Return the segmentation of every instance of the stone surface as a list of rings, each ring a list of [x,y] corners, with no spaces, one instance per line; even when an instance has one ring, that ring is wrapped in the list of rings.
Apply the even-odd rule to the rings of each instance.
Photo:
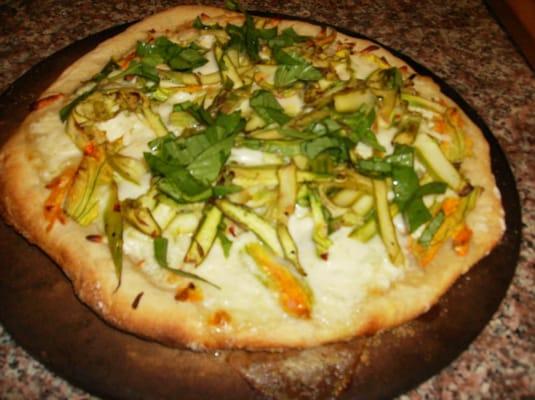
[[[311,18],[362,33],[406,54],[435,72],[462,95],[483,118],[498,139],[506,153],[516,177],[522,203],[523,223],[523,242],[517,271],[504,302],[483,332],[457,360],[439,374],[405,395],[400,399],[473,398],[520,399],[535,396],[535,289],[535,158],[532,154],[535,150],[535,75],[481,1],[475,0],[460,0],[453,2],[438,0],[371,0],[353,1],[313,0],[302,2],[297,0],[271,1],[243,1],[247,9],[263,10]],[[33,65],[72,42],[120,23],[136,20],[170,6],[182,3],[167,0],[139,1],[67,0],[9,1],[0,3],[0,92]],[[63,399],[88,399],[93,398],[51,373],[17,346],[0,325],[0,397],[4,399]],[[222,5],[222,1],[200,3]]]

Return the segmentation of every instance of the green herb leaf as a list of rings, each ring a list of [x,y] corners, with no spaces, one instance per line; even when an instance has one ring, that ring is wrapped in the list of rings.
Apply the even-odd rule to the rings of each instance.
[[[264,90],[259,90],[254,93],[250,100],[250,105],[263,120],[267,123],[275,122],[282,126],[292,118],[285,114],[283,109],[278,102],[275,97],[271,92]]]
[[[232,184],[228,184],[226,185],[216,185],[212,187],[213,195],[215,197],[223,197],[229,194],[236,193],[242,191],[243,189],[242,187],[237,185]]]
[[[305,60],[298,55],[288,53],[280,49],[276,49],[273,54],[275,59],[279,65],[275,73],[274,82],[276,87],[286,87],[298,81],[317,81],[323,77],[322,73]]]
[[[419,187],[419,180],[413,168],[403,165],[397,165],[391,170],[394,199],[402,211],[404,210],[406,205],[417,192]]]
[[[198,104],[194,103],[190,101],[185,102],[173,105],[173,111],[186,111],[191,115],[200,123],[207,125],[212,125],[214,122],[214,120],[210,113]]]
[[[347,152],[345,144],[343,140],[337,137],[325,135],[305,142],[301,145],[302,153],[310,159],[314,159],[320,154],[327,150],[334,150],[338,160],[339,161],[345,160]]]
[[[171,41],[164,36],[160,36],[151,43],[145,42],[138,42],[136,50],[137,55],[141,57],[142,64],[154,67],[159,64],[164,63],[170,66],[173,70],[183,71],[187,71],[201,66],[208,62],[202,53],[201,48],[194,44],[191,44],[187,47],[183,47]]]
[[[403,211],[403,214],[407,223],[408,228],[411,233],[415,231],[419,227],[428,221],[433,217],[425,205],[421,196],[414,196],[408,203]]]
[[[227,24],[225,29],[230,38],[229,42],[227,44],[226,48],[235,48],[246,53],[251,60],[255,62],[260,60],[259,54],[260,43],[260,39],[267,40],[274,38],[277,33],[277,28],[265,29],[258,29],[255,27],[254,18],[247,14],[244,24],[241,26],[231,24]]]
[[[145,159],[154,175],[162,177],[157,184],[159,190],[165,193],[178,202],[192,202],[205,200],[215,195],[212,186],[219,176],[221,169],[230,155],[236,135],[243,127],[244,121],[240,116],[239,111],[229,115],[221,114],[215,119],[214,124],[194,136],[176,138],[172,135],[149,142],[152,153],[144,153]]]
[[[410,146],[406,145],[396,145],[392,154],[386,158],[388,162],[396,166],[401,165],[399,166],[413,167],[414,163],[414,148]]]
[[[424,185],[420,186],[418,193],[420,196],[424,196],[432,194],[444,194],[447,189],[447,184],[443,182],[431,182]]]
[[[160,78],[156,69],[155,66],[148,64],[139,62],[134,60],[129,64],[128,68],[113,77],[113,80],[121,79],[126,76],[132,75],[141,77],[155,83],[159,83]]]
[[[280,35],[268,41],[268,45],[273,49],[278,48],[282,48],[290,46],[296,43],[302,42],[308,40],[310,36],[303,36],[296,33],[294,29],[291,27],[283,30]]]
[[[369,159],[365,159],[357,160],[355,166],[358,172],[366,176],[379,179],[384,178],[390,175],[392,170],[392,166],[384,159],[377,157],[373,157]]]
[[[398,205],[404,216],[410,232],[414,231],[420,226],[428,221],[432,217],[429,211],[425,205],[420,191],[419,180],[417,175],[412,166],[397,164],[392,169],[392,182],[394,194],[394,200]],[[434,190],[438,188],[434,186],[426,188],[426,190]]]
[[[375,111],[372,107],[369,111],[366,107],[361,107],[358,111],[342,118],[341,122],[345,124],[349,128],[348,137],[352,142],[356,143],[361,142],[379,151],[384,152],[387,150],[379,143],[375,134],[371,129],[376,117]]]
[[[256,150],[260,150],[268,153],[272,153],[279,154],[285,156],[292,156],[297,155],[301,153],[301,148],[302,140],[264,140],[258,139],[246,138],[239,141],[239,145],[245,147]]]

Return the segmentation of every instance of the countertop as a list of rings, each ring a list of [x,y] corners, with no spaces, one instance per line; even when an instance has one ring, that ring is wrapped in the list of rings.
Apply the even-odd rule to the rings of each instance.
[[[264,10],[311,18],[362,33],[404,53],[433,71],[455,89],[483,118],[499,141],[508,158],[514,173],[521,199],[523,219],[523,239],[519,263],[512,283],[505,299],[489,324],[468,349],[454,362],[439,374],[400,398],[405,399],[470,398],[517,399],[535,397],[535,258],[535,94],[535,75],[481,0],[467,0],[446,2],[441,0],[366,0],[358,1],[313,0],[302,2],[297,0],[275,1],[243,1],[247,9]],[[64,1],[8,1],[0,3],[0,92],[32,66],[70,43],[123,22],[136,20],[163,9],[183,3],[163,0],[139,1]],[[0,325],[0,399],[88,399],[92,397],[50,372],[15,343]],[[199,3],[222,5],[222,1],[203,1]]]

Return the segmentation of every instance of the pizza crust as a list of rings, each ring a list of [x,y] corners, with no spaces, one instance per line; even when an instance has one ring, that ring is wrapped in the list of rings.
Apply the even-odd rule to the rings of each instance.
[[[307,347],[369,334],[401,324],[427,311],[457,279],[494,247],[504,233],[503,211],[490,164],[489,147],[480,130],[461,112],[467,134],[473,142],[473,157],[463,163],[462,170],[472,183],[485,188],[468,220],[474,232],[468,256],[458,257],[450,246],[443,246],[438,256],[424,269],[406,275],[386,292],[371,297],[348,317],[349,325],[327,331],[310,329],[300,332],[282,327],[275,332],[261,326],[250,329],[237,330],[226,326],[213,326],[207,323],[210,315],[204,315],[193,303],[177,303],[169,293],[147,282],[130,262],[126,262],[121,288],[116,291],[116,279],[113,265],[107,246],[86,241],[86,236],[93,232],[69,220],[65,225],[57,224],[48,232],[42,208],[48,194],[31,159],[35,157],[30,140],[30,126],[46,113],[59,111],[62,104],[55,104],[43,110],[32,112],[0,152],[0,211],[5,220],[32,242],[37,244],[58,263],[71,281],[78,297],[114,326],[171,346],[186,346],[193,349],[236,348],[259,349],[276,349],[290,347]],[[112,55],[125,53],[150,30],[163,31],[190,21],[201,13],[214,17],[238,19],[243,18],[235,13],[215,8],[196,6],[186,6],[171,9],[150,17],[132,26],[122,33],[103,43],[65,70],[57,80],[43,93],[42,97],[57,93],[71,94],[81,83],[100,71]],[[306,23],[295,21],[282,21],[283,26],[292,26],[301,34],[316,34],[320,28]],[[381,48],[374,53],[382,55],[393,65],[400,67],[407,64]],[[371,42],[339,34],[345,40],[356,42],[358,50],[370,46]],[[439,87],[428,78],[421,78],[430,90],[437,91]],[[440,95],[446,103],[454,104],[448,97]]]

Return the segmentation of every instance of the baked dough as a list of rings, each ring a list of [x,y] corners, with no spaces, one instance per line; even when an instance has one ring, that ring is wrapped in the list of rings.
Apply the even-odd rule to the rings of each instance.
[[[126,31],[106,41],[74,63],[42,94],[41,99],[63,93],[63,98],[42,109],[32,111],[2,149],[0,155],[0,208],[2,216],[31,242],[35,243],[54,259],[70,279],[77,296],[103,318],[120,329],[173,346],[186,346],[192,349],[237,348],[258,349],[274,349],[292,347],[308,347],[370,334],[399,325],[427,311],[462,274],[492,250],[504,232],[503,211],[500,198],[491,169],[488,144],[478,127],[459,109],[466,136],[472,143],[472,156],[462,162],[461,171],[472,185],[484,188],[466,222],[473,232],[467,255],[461,257],[448,245],[442,246],[437,256],[424,268],[413,266],[399,278],[393,279],[385,290],[368,291],[355,307],[335,324],[316,318],[301,320],[282,315],[263,324],[255,317],[250,322],[236,323],[232,320],[214,323],[214,314],[225,305],[204,307],[202,302],[179,302],[171,292],[149,280],[130,259],[125,259],[121,285],[117,291],[117,280],[108,246],[86,240],[88,235],[95,234],[95,225],[84,227],[69,218],[64,224],[55,223],[51,230],[43,212],[43,206],[49,194],[46,186],[66,165],[51,166],[45,154],[63,151],[62,142],[57,142],[57,148],[43,149],[47,134],[43,121],[54,119],[76,89],[101,70],[111,58],[124,55],[149,34],[154,35],[187,24],[202,14],[222,22],[241,23],[242,15],[216,8],[201,6],[181,6],[159,13],[129,27]],[[441,93],[437,85],[429,78],[417,77],[420,90],[440,98],[444,105],[455,107],[454,102]],[[320,27],[299,21],[283,20],[278,30],[291,26],[300,34],[314,36],[320,32]],[[374,47],[373,54],[392,65],[413,72],[410,66],[383,49]],[[337,33],[337,41],[353,43],[358,51],[376,44]],[[255,298],[247,300],[244,315],[255,315]],[[58,135],[58,125],[51,122],[49,135]],[[78,158],[65,156],[62,161],[76,165]],[[207,288],[203,296],[208,299],[212,289]]]

